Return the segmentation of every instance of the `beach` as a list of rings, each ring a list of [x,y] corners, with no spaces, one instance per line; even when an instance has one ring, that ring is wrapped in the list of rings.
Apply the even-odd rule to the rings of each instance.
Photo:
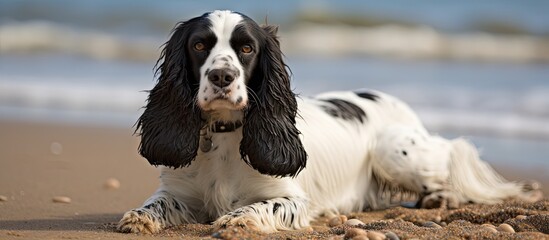
[[[344,239],[360,229],[395,239],[549,239],[549,87],[549,2],[540,0],[520,1],[454,1],[448,0],[415,2],[412,8],[406,0],[390,1],[251,1],[141,1],[123,0],[69,1],[20,0],[0,2],[0,239],[202,239],[207,238],[242,239]],[[216,9],[228,9],[244,13],[260,24],[277,25],[281,49],[292,74],[291,88],[300,99],[331,91],[379,90],[399,98],[413,109],[430,133],[450,139],[463,136],[478,148],[482,158],[507,179],[512,181],[535,180],[541,183],[545,199],[535,203],[509,201],[496,205],[470,204],[456,210],[438,209],[424,210],[399,207],[378,211],[347,214],[344,218],[360,220],[363,224],[352,227],[339,224],[328,226],[334,217],[324,217],[311,222],[311,229],[264,234],[236,228],[215,232],[209,224],[189,224],[171,227],[155,235],[124,234],[116,232],[116,224],[126,211],[140,206],[159,187],[158,170],[138,154],[139,137],[134,135],[132,126],[142,113],[150,89],[156,84],[155,65],[174,24]],[[497,227],[504,222],[517,233],[508,233],[486,227],[484,223]]]
[[[116,233],[115,227],[124,212],[141,205],[155,190],[158,185],[158,171],[137,153],[139,138],[133,135],[133,129],[109,126],[50,123],[26,121],[2,120],[0,124],[0,157],[1,161],[0,176],[0,195],[5,196],[7,200],[0,202],[0,239],[146,239],[160,237],[169,239],[210,238],[214,233],[211,225],[192,224],[173,227],[154,236]],[[350,218],[356,217],[365,223],[364,228],[384,232],[391,230],[401,237],[453,236],[462,239],[464,231],[475,236],[487,236],[493,240],[501,237],[512,238],[537,239],[548,238],[549,201],[545,200],[534,204],[526,204],[510,202],[498,207],[469,205],[457,213],[439,209],[423,210],[398,208],[381,211],[357,213],[346,216]],[[296,239],[343,237],[346,227],[340,226],[332,228],[327,226],[328,219],[322,218],[312,224],[313,232],[293,231],[266,235],[235,229],[213,236],[230,238],[235,237],[249,238]],[[523,231],[515,234],[507,233],[493,233],[482,230],[480,224],[472,219],[479,214],[485,214],[491,211],[506,213],[480,218],[497,226],[504,221],[512,221],[516,215],[527,215],[530,220],[544,221],[545,227],[538,230],[525,227],[517,223],[515,229],[520,225]],[[494,167],[509,180],[534,179],[549,187],[549,177],[542,170],[528,169],[516,169],[503,166]],[[429,221],[437,216],[442,216],[441,221],[446,220],[447,227],[435,230],[420,226],[423,221]],[[52,199],[59,196],[70,197],[70,203],[55,203]],[[120,182],[119,188],[106,187],[107,181],[113,178]],[[544,195],[548,196],[549,192],[544,188]],[[459,222],[459,215],[464,221]]]

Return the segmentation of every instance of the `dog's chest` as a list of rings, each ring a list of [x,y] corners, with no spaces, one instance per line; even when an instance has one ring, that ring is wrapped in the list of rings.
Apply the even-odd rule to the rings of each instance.
[[[239,150],[241,134],[237,133],[217,134],[212,137],[212,148],[206,152],[199,152],[197,156],[196,163],[193,167],[196,171],[195,189],[199,193],[204,205],[204,211],[207,211],[208,215],[212,217],[218,217],[243,205],[243,201],[249,197],[249,191],[246,191],[246,183],[242,181],[252,169],[243,162]]]

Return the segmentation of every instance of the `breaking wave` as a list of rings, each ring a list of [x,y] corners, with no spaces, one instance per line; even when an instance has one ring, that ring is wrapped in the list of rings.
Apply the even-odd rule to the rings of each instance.
[[[438,59],[484,61],[531,62],[549,62],[549,37],[534,35],[507,35],[482,32],[444,33],[426,26],[382,25],[370,26],[324,25],[308,23],[301,23],[280,34],[284,50],[288,54],[324,55],[329,56],[353,56],[357,55],[417,59]],[[127,36],[88,29],[78,29],[46,21],[29,21],[27,22],[10,22],[0,25],[0,54],[34,54],[44,52],[58,52],[79,55],[99,59],[113,59],[139,61],[157,59],[161,44],[166,40],[164,36],[151,36],[147,35]]]
[[[152,37],[143,36],[139,37],[119,36],[98,31],[77,29],[66,26],[44,21],[32,21],[30,22],[13,22],[9,24],[0,25],[0,54],[14,53],[17,54],[56,53],[63,53],[79,55],[102,60],[106,59],[129,60],[148,60],[159,56],[159,46],[162,44],[160,40]]]

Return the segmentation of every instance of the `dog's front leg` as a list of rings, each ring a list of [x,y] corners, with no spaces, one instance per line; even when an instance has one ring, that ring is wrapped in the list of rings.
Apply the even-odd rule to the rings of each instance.
[[[237,226],[264,232],[275,232],[278,230],[291,230],[300,229],[309,226],[310,217],[309,216],[307,206],[307,200],[300,197],[281,197],[254,203],[237,209],[221,217],[214,222],[215,229],[225,228],[231,226]]]
[[[195,223],[196,219],[193,214],[184,202],[180,201],[175,196],[164,190],[158,191],[146,201],[142,207],[131,210],[125,213],[123,217],[119,222],[118,229],[120,232],[133,233],[156,233],[165,227],[185,223]]]

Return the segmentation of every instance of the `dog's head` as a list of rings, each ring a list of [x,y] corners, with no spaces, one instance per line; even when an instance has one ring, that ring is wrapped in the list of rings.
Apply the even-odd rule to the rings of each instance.
[[[276,35],[278,27],[270,26],[261,26],[243,14],[229,11],[214,11],[178,24],[173,31],[171,37],[165,45],[158,63],[157,71],[159,75],[158,83],[150,92],[147,105],[143,114],[139,119],[137,125],[142,138],[139,152],[152,164],[173,167],[184,167],[189,165],[197,155],[200,131],[204,124],[201,116],[213,113],[227,118],[222,121],[233,121],[231,112],[240,112],[243,117],[243,136],[240,146],[241,156],[249,165],[263,174],[278,176],[295,176],[306,165],[306,155],[299,137],[300,133],[295,126],[297,107],[295,96],[290,87],[290,79]]]

